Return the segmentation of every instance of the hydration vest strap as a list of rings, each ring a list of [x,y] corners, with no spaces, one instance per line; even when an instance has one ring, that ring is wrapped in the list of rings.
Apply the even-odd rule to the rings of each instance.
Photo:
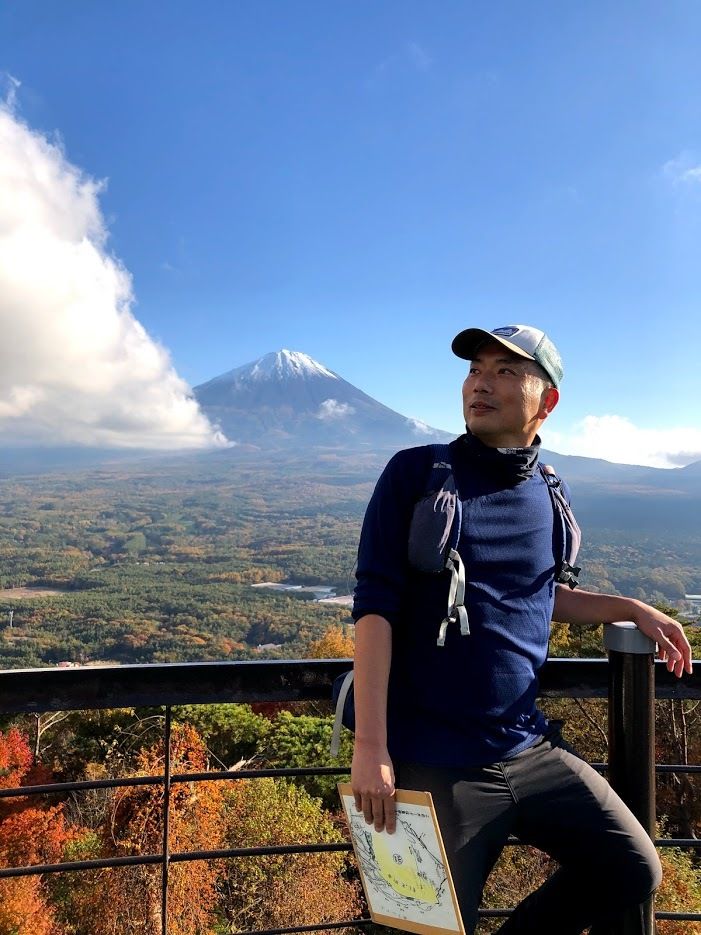
[[[571,589],[575,589],[579,583],[578,578],[582,568],[578,566],[571,566],[568,562],[563,561],[560,571],[556,579],[558,583],[567,584]]]
[[[338,756],[340,745],[342,721],[343,713],[347,696],[353,682],[354,671],[351,669],[346,675],[341,687],[337,701],[333,728],[330,746],[330,752],[333,757]]]
[[[448,624],[454,622],[459,622],[461,636],[470,636],[468,613],[464,603],[465,595],[465,567],[456,549],[451,549],[446,562],[446,568],[451,572],[451,580],[449,590],[447,615],[440,624],[437,645],[441,647],[445,645],[445,641]]]
[[[579,585],[578,577],[581,572],[581,567],[574,565],[581,543],[581,532],[571,508],[562,491],[562,481],[551,466],[538,464],[540,471],[547,484],[555,519],[555,528],[558,535],[561,559],[555,577],[556,582],[568,585],[570,589],[574,589]]]

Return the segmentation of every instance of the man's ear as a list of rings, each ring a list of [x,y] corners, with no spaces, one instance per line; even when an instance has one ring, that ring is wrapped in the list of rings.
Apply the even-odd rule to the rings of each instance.
[[[558,389],[553,386],[549,386],[543,393],[541,401],[541,405],[542,417],[545,419],[556,406],[560,398]]]

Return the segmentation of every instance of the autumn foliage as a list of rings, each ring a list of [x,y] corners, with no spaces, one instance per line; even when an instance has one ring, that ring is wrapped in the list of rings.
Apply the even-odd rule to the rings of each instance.
[[[354,640],[347,627],[339,626],[330,626],[324,632],[320,638],[309,645],[309,658],[316,659],[349,658],[354,657]]]
[[[358,885],[346,879],[347,854],[335,853],[218,860],[199,860],[171,864],[169,883],[169,932],[173,935],[198,935],[251,928],[334,921],[359,914]],[[175,783],[170,791],[170,853],[254,846],[339,841],[343,839],[338,826],[317,801],[300,788],[284,781],[265,779]],[[70,935],[125,935],[160,932],[161,870],[157,865],[93,871],[77,875],[63,895],[62,918],[70,923]],[[162,846],[163,786],[139,786],[120,789],[112,794],[99,835],[86,834],[81,841],[73,842],[72,858],[160,853]],[[174,724],[171,742],[171,765],[174,773],[202,772],[211,768],[205,743],[189,724]],[[164,748],[161,741],[138,755],[132,774],[157,775],[164,773]]]
[[[176,710],[171,739],[172,773],[197,773],[219,768],[222,763],[235,767],[220,781],[181,781],[170,788],[170,853],[268,846],[335,843],[345,840],[345,830],[338,817],[334,776],[236,779],[236,766],[301,766],[329,764],[330,717],[279,711],[268,720],[244,705],[182,707]],[[171,863],[169,883],[169,932],[173,935],[222,935],[236,931],[328,924],[365,914],[354,863],[346,851],[194,860]],[[23,795],[0,800],[0,867],[162,853],[164,788],[162,783],[89,792],[77,803]],[[157,864],[0,880],[0,935],[159,935],[161,907],[161,867]],[[65,771],[73,763],[77,770],[70,778],[163,776],[165,745],[150,732],[162,717],[156,713],[130,725],[128,715],[107,715],[94,722],[81,741],[74,731],[71,743],[52,742]],[[484,891],[486,907],[512,906],[551,874],[555,863],[532,847],[506,848]],[[567,735],[591,759],[606,759],[606,711],[604,702],[548,699],[548,715],[568,719]],[[667,848],[661,852],[665,873],[656,908],[681,912],[701,906],[701,883],[694,853]],[[663,757],[698,762],[698,713],[693,703],[658,704],[658,736]],[[0,734],[0,785],[16,789],[51,778],[46,769],[36,766],[25,735],[15,728]],[[677,835],[686,822],[693,836],[697,827],[696,798],[681,786],[660,786],[660,800],[668,810],[667,824],[657,831],[662,838]],[[687,922],[660,922],[660,935],[690,935],[694,928]],[[497,931],[500,919],[484,919],[477,930],[482,935]],[[350,757],[350,739],[345,735],[341,763]],[[99,756],[101,736],[107,759]]]
[[[20,787],[28,774],[34,761],[25,736],[21,734],[18,729],[13,727],[5,734],[0,733],[0,778],[4,788],[12,789]]]
[[[76,935],[122,935],[133,932],[159,932],[161,913],[161,869],[158,864],[96,871],[79,875],[68,896],[69,912]],[[160,854],[163,845],[164,787],[160,785],[119,788],[113,796],[106,815],[100,842],[92,838],[92,845],[103,856],[119,856]],[[183,783],[175,783],[171,788],[169,845],[172,853],[219,848],[222,840],[221,818],[224,783]],[[211,931],[215,918],[218,870],[211,862],[199,860],[171,866],[169,881],[169,935],[192,935]],[[175,725],[171,741],[171,767],[174,774],[208,770],[208,758],[202,739],[190,725]],[[162,775],[164,771],[164,747],[162,741],[138,754],[135,772],[142,775]]]
[[[228,863],[225,870],[225,902],[227,919],[233,924],[232,931],[263,929],[347,920],[361,915],[359,883],[347,879],[348,855],[340,852],[272,856],[261,858],[238,858]],[[227,793],[224,826],[227,847],[273,846],[303,843],[336,843],[344,840],[340,827],[305,790],[282,779],[262,778],[237,782]]]
[[[66,830],[62,805],[42,805],[35,797],[19,796],[0,800],[0,867],[26,866],[60,861],[64,847],[69,837]],[[56,932],[44,882],[38,875],[0,880],[0,935],[52,935]],[[4,788],[17,789],[45,778],[41,771],[34,769],[33,757],[26,738],[18,729],[12,728],[6,733],[0,733],[0,780]]]

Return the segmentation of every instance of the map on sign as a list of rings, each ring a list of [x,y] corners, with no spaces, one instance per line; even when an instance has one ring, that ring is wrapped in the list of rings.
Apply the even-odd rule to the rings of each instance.
[[[373,921],[410,932],[438,935],[464,935],[464,930],[453,887],[433,804],[429,793],[397,789],[396,796],[397,827],[394,834],[376,831],[355,808],[354,799],[349,783],[339,783],[338,787],[349,827],[367,901]]]

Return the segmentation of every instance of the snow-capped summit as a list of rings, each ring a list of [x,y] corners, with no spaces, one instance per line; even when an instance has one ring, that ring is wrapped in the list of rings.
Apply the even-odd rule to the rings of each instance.
[[[305,378],[322,376],[334,379],[338,379],[337,375],[303,352],[282,349],[276,352],[269,353],[255,362],[250,372],[251,379],[262,379]]]
[[[305,353],[286,349],[282,349],[275,352],[271,352],[256,360],[233,369],[213,379],[198,389],[215,384],[273,380],[280,381],[291,379],[300,379],[327,378],[335,380],[340,379],[337,375]]]
[[[194,393],[204,412],[233,440],[265,447],[322,445],[357,449],[361,447],[386,448],[442,440],[449,436],[397,413],[378,402],[305,353],[282,349],[227,372],[194,389]]]

